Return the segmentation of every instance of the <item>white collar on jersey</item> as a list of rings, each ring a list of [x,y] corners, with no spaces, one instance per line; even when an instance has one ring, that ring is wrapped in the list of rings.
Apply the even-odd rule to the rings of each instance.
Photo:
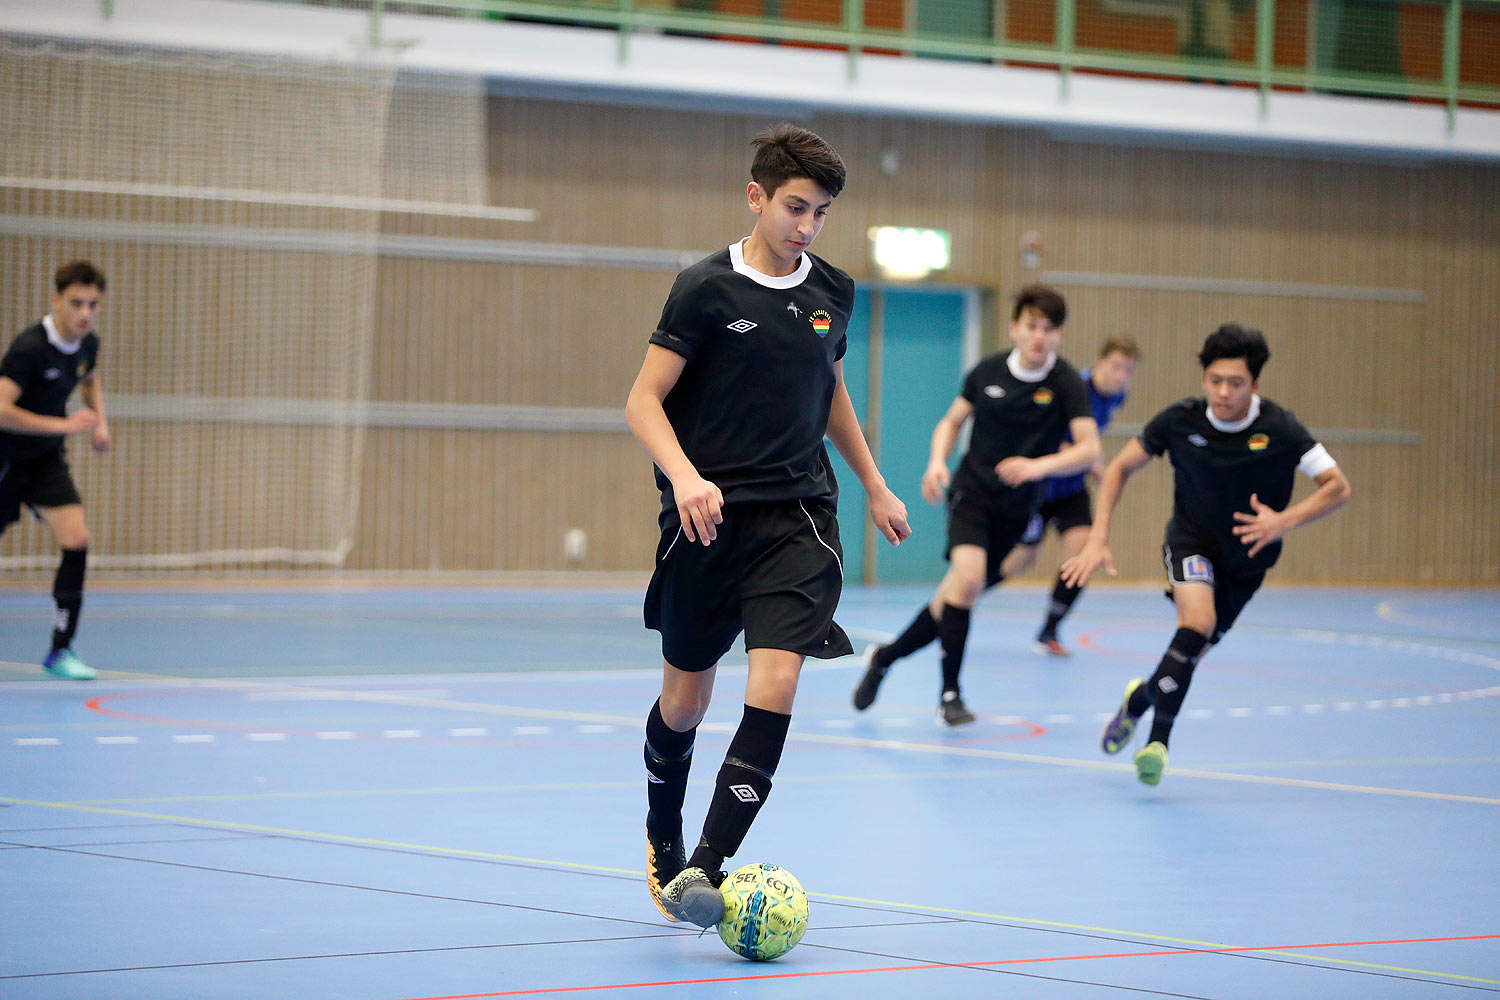
[[[1211,405],[1206,408],[1206,417],[1215,429],[1224,433],[1236,433],[1242,431],[1252,424],[1260,414],[1261,406],[1261,399],[1258,394],[1253,394],[1247,415],[1239,421],[1233,422],[1225,422],[1215,417]]]
[[[67,341],[59,333],[50,313],[42,319],[42,324],[49,343],[61,352],[68,355],[76,354],[82,346],[82,338],[74,342]]]
[[[811,270],[810,256],[805,252],[800,255],[800,263],[797,269],[789,275],[779,277],[767,275],[745,263],[743,252],[743,240],[730,244],[729,251],[733,270],[768,288],[785,289],[797,287],[805,280]]]
[[[1055,352],[1049,354],[1045,363],[1040,369],[1028,370],[1021,368],[1018,360],[1017,351],[1014,347],[1007,357],[1006,363],[1012,375],[1020,381],[1031,383],[1041,382],[1050,374],[1057,360]]]

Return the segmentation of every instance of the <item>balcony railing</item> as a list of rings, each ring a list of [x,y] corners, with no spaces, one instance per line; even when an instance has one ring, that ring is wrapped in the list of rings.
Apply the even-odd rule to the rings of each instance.
[[[435,14],[565,24],[616,31],[623,59],[634,34],[641,31],[836,50],[847,54],[849,77],[857,79],[863,54],[873,53],[1056,69],[1065,97],[1073,73],[1084,72],[1148,77],[1257,88],[1265,105],[1273,91],[1321,92],[1444,104],[1451,130],[1460,105],[1500,108],[1500,0],[984,0],[419,0],[280,0],[312,6],[367,10],[377,38],[383,14]]]

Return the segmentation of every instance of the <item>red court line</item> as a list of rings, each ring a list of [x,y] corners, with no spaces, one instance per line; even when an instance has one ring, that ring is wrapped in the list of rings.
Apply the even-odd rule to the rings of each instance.
[[[642,982],[544,988],[524,990],[410,998],[406,1000],[481,1000],[487,998],[562,994],[575,992],[758,981],[895,972],[984,967],[1110,959],[1189,955],[1284,951],[1388,945],[1489,940],[1500,940],[1500,934],[1481,935],[1270,946],[1206,948],[1012,959],[957,963],[939,963],[853,969],[706,978],[670,981]]]

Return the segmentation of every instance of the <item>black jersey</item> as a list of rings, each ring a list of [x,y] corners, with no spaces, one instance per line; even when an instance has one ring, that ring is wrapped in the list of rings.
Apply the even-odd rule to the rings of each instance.
[[[36,414],[58,417],[66,417],[66,403],[80,381],[92,374],[97,361],[99,342],[95,334],[89,333],[82,338],[75,353],[65,353],[52,343],[41,321],[22,331],[12,342],[0,363],[0,376],[12,379],[21,389],[16,406]],[[0,431],[0,456],[17,457],[37,455],[63,447],[63,437],[59,435],[29,435]]]
[[[1292,495],[1294,475],[1299,469],[1313,478],[1336,464],[1289,410],[1255,396],[1246,419],[1226,429],[1212,421],[1205,398],[1183,399],[1156,414],[1137,438],[1150,456],[1169,455],[1174,471],[1174,505],[1171,529],[1215,544],[1224,566],[1269,569],[1282,551],[1280,541],[1267,546],[1253,559],[1246,556],[1247,548],[1233,532],[1235,512],[1251,513],[1250,495],[1276,510],[1286,509]]]
[[[981,361],[966,375],[960,395],[973,406],[973,424],[969,448],[959,466],[955,489],[977,489],[1003,500],[1003,506],[1015,513],[1026,514],[1037,505],[1045,481],[1010,487],[999,479],[994,467],[1004,459],[1016,456],[1035,458],[1058,452],[1067,434],[1071,420],[1092,416],[1087,390],[1077,370],[1059,356],[1041,379],[1032,382],[1017,376],[1009,364],[1010,352],[999,352]]]
[[[837,497],[837,486],[823,442],[837,380],[834,367],[847,351],[846,331],[854,300],[855,284],[847,274],[806,252],[794,274],[779,278],[763,275],[746,265],[738,242],[690,266],[678,275],[650,341],[682,356],[687,364],[662,405],[684,452],[702,477],[720,487],[725,503]],[[663,512],[676,510],[670,480],[657,468],[656,481],[662,492]]]

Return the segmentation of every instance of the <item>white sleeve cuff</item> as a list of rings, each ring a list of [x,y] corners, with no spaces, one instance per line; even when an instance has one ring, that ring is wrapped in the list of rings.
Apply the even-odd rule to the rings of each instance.
[[[1310,478],[1315,478],[1338,465],[1322,444],[1316,444],[1305,453],[1299,461],[1298,470]]]

